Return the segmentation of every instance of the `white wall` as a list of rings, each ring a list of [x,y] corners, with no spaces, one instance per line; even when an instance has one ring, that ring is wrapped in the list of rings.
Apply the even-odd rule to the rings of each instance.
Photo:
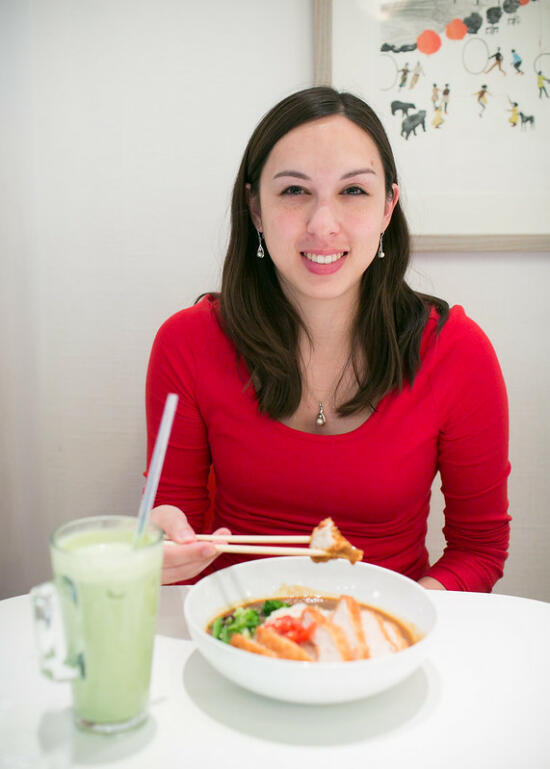
[[[312,83],[312,2],[308,0],[203,0],[199,3],[171,0],[4,0],[0,5],[0,97],[5,118],[0,125],[0,242],[2,273],[0,287],[1,425],[1,476],[0,597],[21,593],[49,575],[47,536],[57,524],[72,517],[115,511],[134,514],[139,502],[145,458],[144,381],[149,350],[156,329],[166,317],[218,283],[226,239],[231,185],[248,136],[263,113],[280,98]],[[549,315],[542,294],[548,283],[548,255],[480,255],[419,255],[410,279],[417,285],[461,304],[486,329],[496,346],[508,382],[512,412],[512,513],[515,517],[511,564],[498,590],[550,600],[550,573],[544,558],[550,527],[544,518],[548,471],[548,349],[543,326]],[[429,544],[437,553],[440,527],[437,497]]]
[[[1,347],[2,375],[1,420],[2,513],[0,595],[19,593],[50,574],[46,539],[54,525],[71,517],[113,511],[135,513],[139,503],[145,459],[144,384],[147,357],[157,327],[173,312],[191,303],[200,292],[217,287],[225,247],[231,187],[247,138],[265,110],[292,91],[312,85],[312,3],[308,0],[232,0],[177,1],[173,0],[5,0],[0,4],[1,172],[4,179],[0,200],[2,216]]]
[[[485,254],[422,254],[416,256],[409,273],[409,281],[416,289],[446,297],[452,304],[462,304],[468,314],[478,322],[491,339],[500,361],[507,387],[510,411],[510,458],[512,469],[509,485],[510,511],[512,521],[510,553],[503,579],[496,584],[495,592],[519,595],[550,601],[550,520],[548,514],[550,494],[550,346],[548,342],[550,267],[550,253]],[[431,555],[437,554],[442,544],[442,496],[439,490],[440,483],[437,478],[433,488],[433,500],[428,542]]]

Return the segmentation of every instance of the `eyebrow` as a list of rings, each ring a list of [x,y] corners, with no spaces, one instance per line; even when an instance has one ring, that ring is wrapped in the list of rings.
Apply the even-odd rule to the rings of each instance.
[[[310,177],[303,173],[298,171],[292,170],[287,170],[277,173],[272,179],[276,179],[280,177],[292,177],[301,179],[311,181]],[[361,169],[357,169],[346,173],[342,175],[341,180],[349,178],[363,174],[372,174],[376,175],[375,171],[371,168],[363,168]]]

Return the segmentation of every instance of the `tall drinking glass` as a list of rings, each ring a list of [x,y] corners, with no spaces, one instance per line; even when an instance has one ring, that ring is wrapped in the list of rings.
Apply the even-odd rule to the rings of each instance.
[[[71,681],[75,719],[79,727],[105,733],[114,733],[132,728],[146,720],[161,571],[163,532],[155,524],[148,524],[137,548],[134,544],[136,517],[114,515],[85,518],[59,526],[49,539],[54,580],[35,587],[31,591],[42,673],[56,681]],[[58,614],[57,596],[60,603],[62,623]]]

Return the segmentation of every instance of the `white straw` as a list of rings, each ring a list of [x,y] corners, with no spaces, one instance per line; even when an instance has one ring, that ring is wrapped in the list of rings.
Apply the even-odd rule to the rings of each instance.
[[[139,540],[146,526],[155,498],[164,461],[167,445],[170,435],[178,401],[178,396],[172,393],[167,396],[161,421],[154,448],[147,479],[139,510],[136,541]]]

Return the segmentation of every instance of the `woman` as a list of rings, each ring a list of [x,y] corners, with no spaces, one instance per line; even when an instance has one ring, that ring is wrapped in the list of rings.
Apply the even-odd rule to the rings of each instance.
[[[478,116],[482,117],[486,108],[487,104],[487,95],[491,95],[487,89],[487,85],[483,84],[480,90],[473,95],[477,95],[477,103],[481,106],[481,110]]]
[[[508,120],[512,128],[518,124],[519,120],[519,110],[518,103],[513,101],[509,99],[511,105],[511,109],[508,110],[511,114]]]
[[[442,105],[438,105],[435,110],[433,119],[432,120],[432,126],[435,128],[439,128],[444,122],[442,115]]]
[[[323,518],[329,515],[369,561],[401,572],[433,589],[489,590],[502,573],[508,541],[506,482],[508,473],[506,393],[494,351],[482,331],[457,307],[450,310],[443,300],[415,293],[403,280],[409,259],[409,235],[400,203],[395,163],[384,128],[369,106],[354,96],[318,86],[287,97],[261,120],[246,149],[233,190],[231,236],[219,295],[210,295],[166,321],[155,338],[147,378],[147,407],[150,457],[167,392],[181,396],[152,518],[180,545],[166,547],[163,582],[174,582],[198,575],[217,555],[212,544],[193,541],[193,531],[203,531],[208,505],[207,481],[212,463],[217,487],[212,525],[220,533],[307,533]],[[446,552],[431,568],[424,543],[431,484],[439,469],[446,498]],[[239,559],[224,554],[215,562],[216,569]]]

